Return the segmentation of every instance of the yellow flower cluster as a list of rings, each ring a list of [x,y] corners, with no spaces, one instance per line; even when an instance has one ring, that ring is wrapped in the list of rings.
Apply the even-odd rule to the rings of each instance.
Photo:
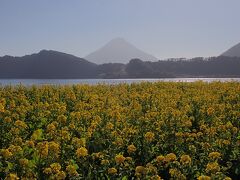
[[[9,158],[13,155],[11,151],[8,150],[10,149],[1,149],[1,155],[6,159],[7,159]]]
[[[80,147],[82,148],[78,148],[76,151],[76,155],[78,158],[87,156],[88,154],[88,150],[84,147]]]
[[[135,152],[136,151],[136,147],[132,144],[127,147],[127,152],[130,154]]]
[[[234,179],[240,179],[239,171],[240,127],[240,82],[219,82],[205,83],[200,81],[192,83],[176,82],[177,83],[166,82],[108,85],[100,84],[96,85],[28,86],[6,86],[0,87],[0,175],[2,179],[97,179],[148,179],[156,180],[163,179],[196,179],[200,180],[221,179],[227,180]]]
[[[115,168],[109,168],[108,170],[108,174],[116,174],[117,173],[117,169]]]
[[[218,163],[216,162],[211,162],[209,163],[208,163],[206,167],[206,171],[209,172],[215,173],[219,171],[220,171],[220,167]]]
[[[126,158],[122,155],[120,154],[119,154],[115,156],[115,162],[118,164],[120,164],[124,162]]]
[[[147,132],[144,136],[146,140],[150,142],[154,140],[154,133],[150,132]]]
[[[48,179],[55,179],[64,180],[66,177],[66,173],[63,171],[61,171],[61,165],[58,163],[52,163],[50,166],[50,167],[44,169],[43,172],[44,173],[50,178]]]
[[[187,165],[191,163],[191,157],[188,155],[182,155],[180,161],[183,165]]]
[[[160,155],[161,156],[157,156],[156,160],[159,164],[160,163],[164,162],[165,158],[164,156]]]
[[[6,180],[19,180],[19,177],[15,174],[11,173],[8,175],[7,176],[5,179]]]
[[[209,153],[208,157],[211,159],[216,160],[214,159],[219,159],[221,156],[222,155],[218,152],[213,152]]]
[[[23,129],[27,128],[27,126],[25,122],[18,120],[16,121],[15,122],[15,127],[16,125],[19,129],[23,128]]]
[[[211,177],[203,175],[202,175],[198,177],[198,180],[211,180]]]
[[[48,142],[40,142],[36,145],[38,146],[36,147],[40,156],[44,158],[46,158],[48,155],[49,149]]]
[[[23,159],[19,159],[19,164],[23,167],[27,167],[29,163],[29,160],[25,158],[21,158]]]
[[[142,176],[140,175],[145,175],[146,173],[146,168],[142,166],[137,166],[135,170],[135,175],[138,177]]]
[[[165,161],[168,162],[175,161],[177,158],[175,154],[174,153],[170,153],[165,156]]]
[[[0,111],[2,114],[5,110],[5,108],[3,104],[1,102],[0,105]]]
[[[75,166],[73,165],[68,165],[66,168],[66,170],[70,177],[74,177],[79,175],[77,171]]]

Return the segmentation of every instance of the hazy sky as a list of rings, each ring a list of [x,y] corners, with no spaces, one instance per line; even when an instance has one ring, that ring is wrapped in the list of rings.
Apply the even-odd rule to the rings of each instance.
[[[218,55],[232,46],[240,42],[240,0],[0,0],[0,57],[7,54],[18,56],[29,54],[40,51],[42,49],[51,49],[73,54],[82,57],[97,49],[115,37],[122,37],[141,49],[159,58],[181,57],[210,56]]]

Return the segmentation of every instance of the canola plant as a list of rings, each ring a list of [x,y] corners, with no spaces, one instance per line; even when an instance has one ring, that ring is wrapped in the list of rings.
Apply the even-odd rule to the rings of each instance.
[[[240,82],[219,82],[205,83],[200,81],[195,83],[173,82],[167,82],[109,85],[104,84],[94,85],[46,86],[0,86],[0,179],[125,179],[196,179],[200,180],[221,179],[227,180],[234,179],[240,179]]]

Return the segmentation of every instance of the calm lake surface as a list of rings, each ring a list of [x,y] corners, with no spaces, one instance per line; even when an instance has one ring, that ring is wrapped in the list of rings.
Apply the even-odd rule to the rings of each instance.
[[[191,82],[200,81],[208,82],[219,81],[223,82],[230,81],[236,81],[240,82],[240,78],[163,78],[161,79],[0,79],[0,84],[1,86],[12,85],[18,85],[22,84],[23,85],[43,85],[47,84],[54,85],[63,85],[82,84],[93,84],[91,85],[98,84],[116,84],[125,83],[132,84],[130,83],[149,82],[156,82],[160,81],[165,82]]]

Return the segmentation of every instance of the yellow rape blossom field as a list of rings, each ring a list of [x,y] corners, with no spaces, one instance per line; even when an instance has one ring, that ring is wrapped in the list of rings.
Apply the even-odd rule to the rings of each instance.
[[[221,179],[225,180],[240,179],[240,82],[219,82],[205,83],[200,81],[192,83],[176,82],[165,82],[130,84],[108,85],[101,84],[97,85],[45,86],[8,86],[0,87],[0,179],[105,179],[150,179],[154,180],[163,179],[187,179],[210,180]]]

